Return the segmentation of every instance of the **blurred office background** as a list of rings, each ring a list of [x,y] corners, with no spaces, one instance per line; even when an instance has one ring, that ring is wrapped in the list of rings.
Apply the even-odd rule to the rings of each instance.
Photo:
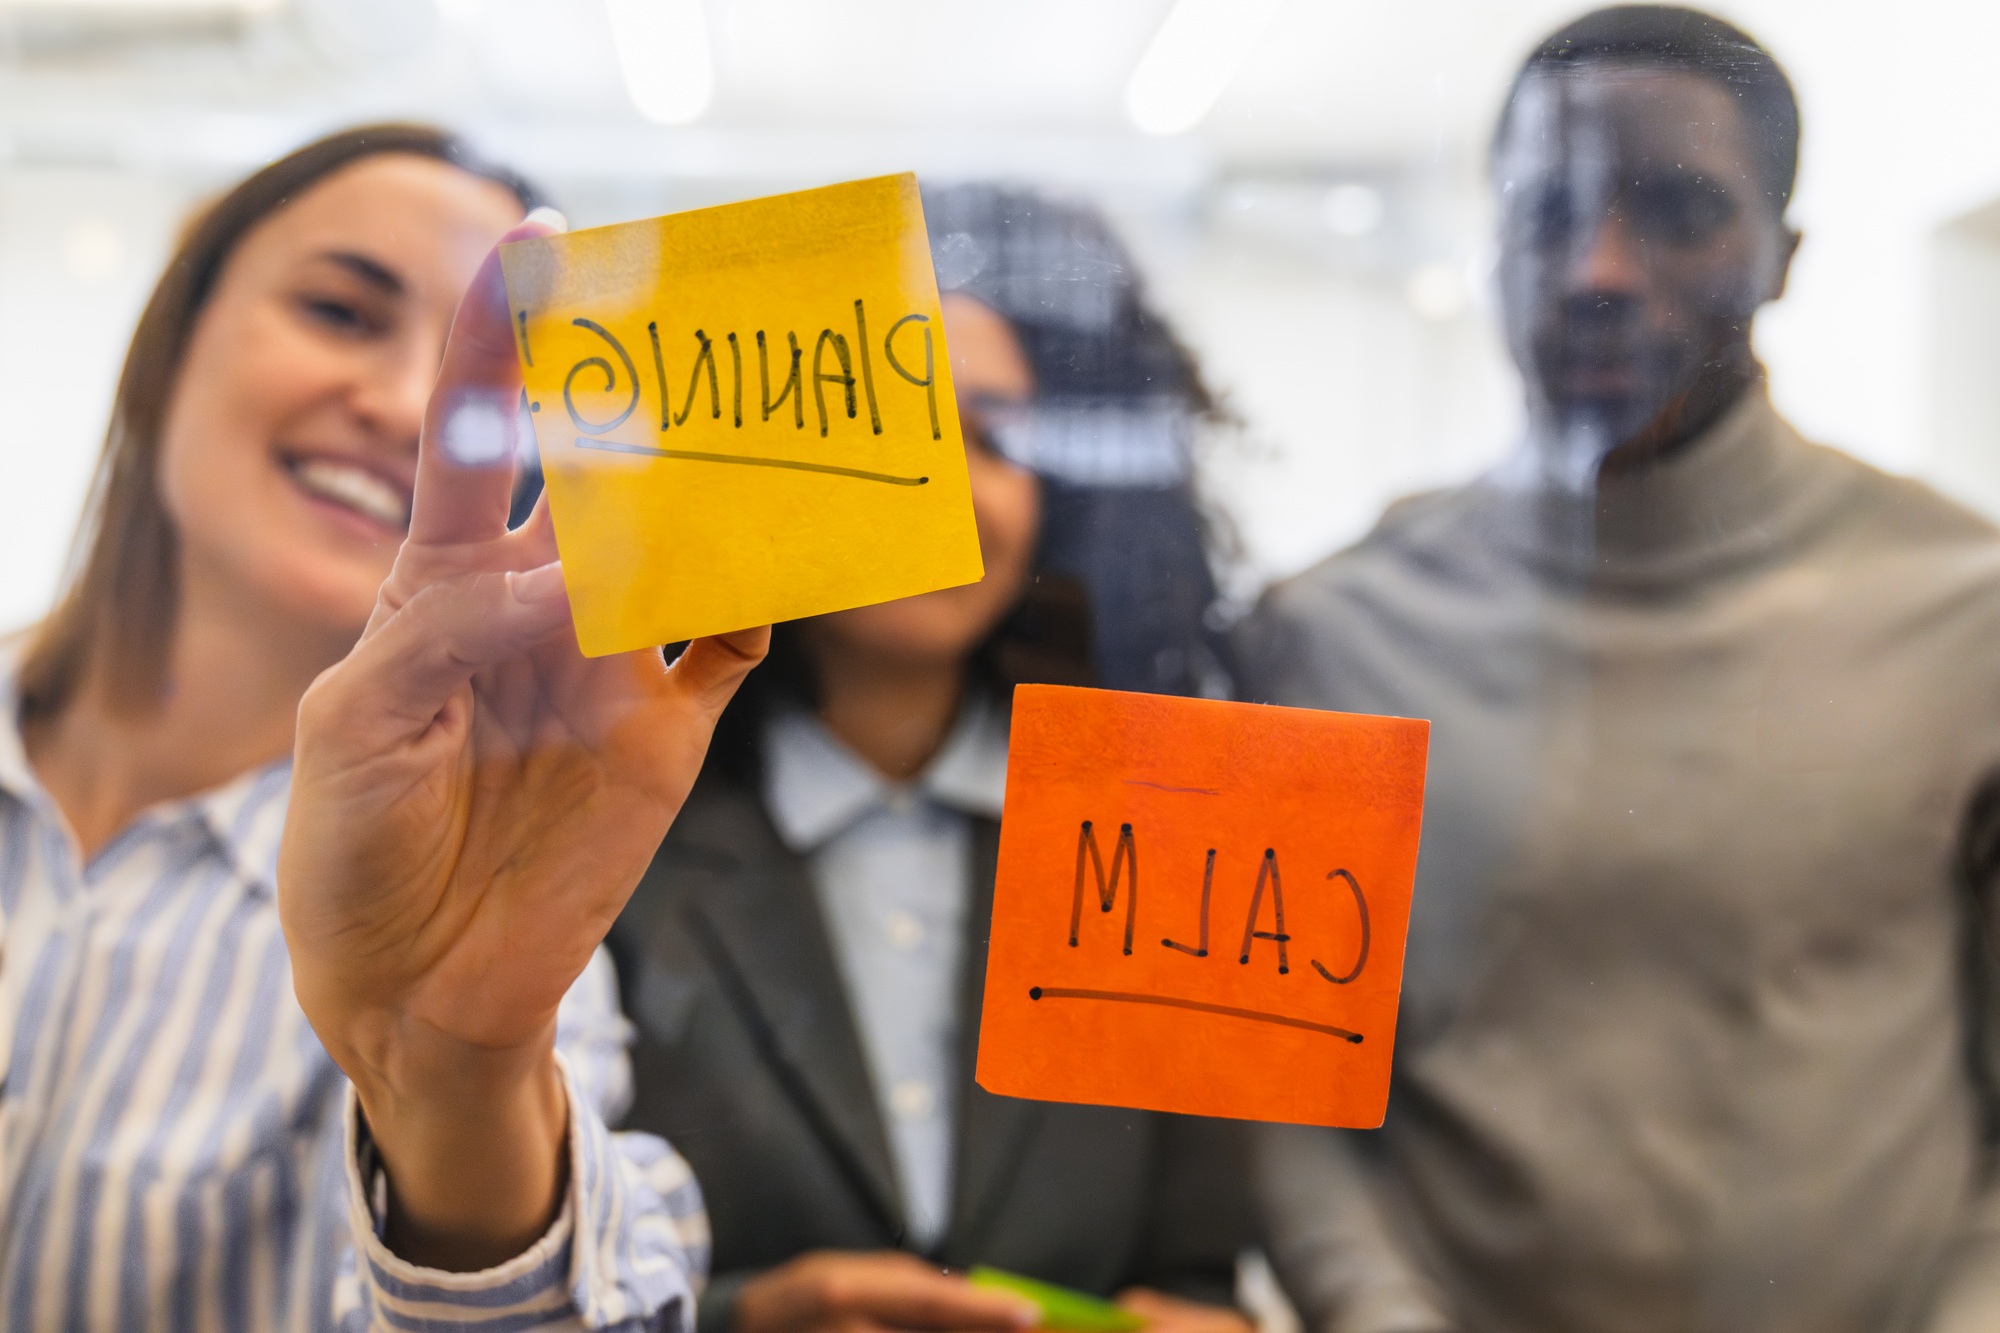
[[[1511,374],[1491,326],[1483,155],[1492,117],[1515,64],[1535,37],[1586,5],[1570,0],[331,0],[0,0],[0,569],[0,625],[33,618],[53,592],[131,324],[182,219],[209,192],[313,134],[362,119],[409,116],[452,125],[550,187],[579,226],[884,172],[913,168],[928,179],[1005,178],[1090,197],[1107,208],[1146,262],[1157,301],[1176,319],[1242,422],[1207,453],[1208,489],[1238,521],[1237,591],[1300,568],[1359,534],[1393,495],[1467,476],[1507,446],[1519,413]],[[1928,477],[2000,514],[2000,5],[1968,0],[1730,0],[1711,6],[1768,42],[1795,77],[1805,108],[1804,169],[1794,217],[1807,234],[1788,298],[1758,329],[1780,405],[1810,433],[1887,467]]]

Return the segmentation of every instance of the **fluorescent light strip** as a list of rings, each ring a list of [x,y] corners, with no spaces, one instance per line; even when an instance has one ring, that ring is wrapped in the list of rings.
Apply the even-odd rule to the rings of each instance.
[[[1194,127],[1212,110],[1282,5],[1283,0],[1176,0],[1135,68],[1126,90],[1127,111],[1136,125],[1146,132],[1163,135],[1178,134]]]

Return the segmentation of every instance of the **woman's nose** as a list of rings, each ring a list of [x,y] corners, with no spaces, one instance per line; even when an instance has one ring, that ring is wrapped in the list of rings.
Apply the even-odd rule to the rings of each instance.
[[[414,448],[420,436],[426,405],[437,374],[438,356],[424,356],[418,348],[400,346],[376,359],[354,394],[355,411],[368,422],[370,428],[387,439]]]

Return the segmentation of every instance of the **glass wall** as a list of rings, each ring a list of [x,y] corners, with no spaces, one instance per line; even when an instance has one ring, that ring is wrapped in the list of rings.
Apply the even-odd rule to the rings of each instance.
[[[1497,106],[1522,52],[1574,8],[1549,1],[1235,4],[1161,78],[1187,93],[1149,133],[1132,105],[1138,69],[1171,6],[1159,0],[1025,1],[1002,9],[883,0],[725,0],[674,9],[669,44],[699,46],[709,95],[642,114],[647,89],[620,66],[619,7],[599,0],[7,0],[0,4],[0,302],[0,399],[9,404],[0,552],[15,575],[0,594],[0,620],[20,624],[48,603],[131,321],[183,216],[209,192],[317,131],[385,115],[445,122],[546,184],[579,226],[894,170],[916,169],[927,182],[999,177],[1101,202],[1142,258],[1151,287],[1241,421],[1209,454],[1211,494],[1243,515],[1238,593],[1307,565],[1363,532],[1389,497],[1472,475],[1518,432],[1518,394],[1491,321],[1491,211],[1483,164]],[[2000,191],[2000,87],[1983,72],[2000,20],[1986,5],[1929,0],[1887,22],[1876,8],[1791,0],[1718,5],[1780,54],[1807,110],[1795,220],[1806,236],[1786,299],[1763,314],[1757,332],[1777,401],[1809,435],[1900,471],[1936,476],[1977,504],[1994,505],[2000,489],[1977,464],[1954,464],[1966,410],[1949,358],[1973,333],[1947,308],[1958,291],[1951,227]]]

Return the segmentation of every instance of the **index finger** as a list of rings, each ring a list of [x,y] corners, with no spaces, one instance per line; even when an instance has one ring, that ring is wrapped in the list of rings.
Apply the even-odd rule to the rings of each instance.
[[[515,460],[523,428],[518,408],[522,382],[497,244],[480,266],[455,315],[436,382],[425,412],[408,540],[422,544],[447,544],[491,540],[504,535],[514,482]],[[500,243],[548,235],[560,228],[536,218],[511,228]]]

